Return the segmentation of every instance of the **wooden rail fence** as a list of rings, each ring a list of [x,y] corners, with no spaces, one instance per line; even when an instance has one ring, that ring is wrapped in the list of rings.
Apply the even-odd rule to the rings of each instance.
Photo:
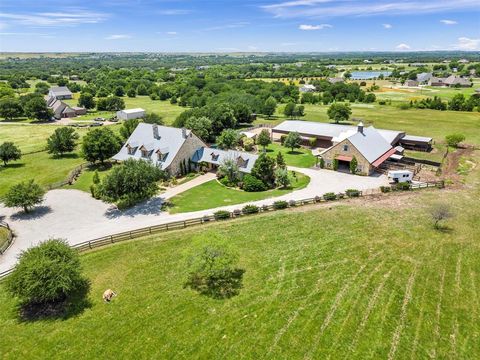
[[[216,219],[214,214],[182,221],[178,221],[147,227],[105,236],[80,243],[71,246],[79,251],[87,251],[99,247],[119,242],[133,239],[149,235],[172,230],[182,229],[193,226],[208,223],[215,221],[220,222],[227,219]],[[345,193],[338,193],[335,200],[327,200],[322,196],[317,196],[305,199],[288,201],[288,208],[296,207],[311,204],[336,201],[349,198]],[[417,183],[411,184],[408,190],[412,190],[430,188],[444,188],[444,181],[433,182]],[[370,189],[368,190],[360,191],[358,197],[366,197],[379,194],[383,191],[379,189]],[[281,210],[276,208],[273,204],[260,206],[257,213]],[[237,209],[230,212],[229,219],[252,215],[243,213],[241,209]],[[10,269],[0,274],[0,279],[2,279],[14,270]],[[394,187],[390,188],[395,191]]]
[[[7,241],[1,245],[0,246],[0,255],[3,254],[10,245],[12,243],[14,235],[8,224],[2,221],[0,221],[0,227],[6,229],[7,235]]]

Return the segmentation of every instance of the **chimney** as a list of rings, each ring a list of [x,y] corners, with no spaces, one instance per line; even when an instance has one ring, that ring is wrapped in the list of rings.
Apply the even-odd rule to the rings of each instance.
[[[185,140],[187,137],[187,130],[186,128],[182,128],[182,136]]]
[[[363,122],[359,122],[357,126],[357,128],[358,132],[363,134],[363,130],[364,126]]]
[[[160,139],[159,131],[158,130],[158,126],[157,124],[153,124],[152,126],[153,132],[153,137],[158,140]]]

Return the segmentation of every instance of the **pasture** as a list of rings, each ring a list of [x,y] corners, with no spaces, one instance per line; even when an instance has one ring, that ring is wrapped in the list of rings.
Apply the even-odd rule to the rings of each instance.
[[[480,358],[480,305],[480,267],[478,227],[480,221],[479,190],[480,170],[477,166],[465,179],[467,187],[462,190],[429,190],[418,193],[390,195],[371,203],[362,199],[334,206],[307,207],[288,211],[274,212],[157,235],[112,246],[82,255],[82,264],[91,284],[87,302],[73,305],[71,312],[61,319],[22,321],[17,318],[16,304],[0,283],[0,323],[3,332],[0,341],[3,359],[63,358],[67,357],[104,358],[116,352],[127,358],[167,358],[175,354],[177,358],[303,359],[336,358],[365,359],[441,358],[470,359]],[[246,270],[240,295],[227,300],[214,300],[184,287],[186,255],[199,231],[224,237],[240,252],[240,267]],[[434,230],[429,214],[430,206],[439,201],[450,203],[456,215],[443,231]],[[107,287],[118,291],[118,297],[110,304],[103,303],[102,294]],[[478,165],[478,151],[473,158]]]

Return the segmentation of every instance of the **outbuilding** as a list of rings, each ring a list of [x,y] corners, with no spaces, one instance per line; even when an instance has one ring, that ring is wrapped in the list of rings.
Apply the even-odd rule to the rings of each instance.
[[[132,109],[128,109],[122,110],[117,112],[116,115],[119,120],[125,120],[132,119],[143,118],[147,115],[146,114],[145,110],[141,108],[136,108]]]

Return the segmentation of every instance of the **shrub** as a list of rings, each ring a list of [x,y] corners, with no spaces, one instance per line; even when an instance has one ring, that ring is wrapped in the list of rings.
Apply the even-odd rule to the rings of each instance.
[[[242,209],[242,213],[245,214],[253,214],[258,213],[260,209],[259,208],[258,206],[249,204],[249,205],[244,206]]]
[[[286,168],[277,168],[275,171],[275,183],[279,186],[283,188],[288,188],[291,184],[291,180],[289,176],[288,171]]]
[[[338,170],[339,163],[338,159],[334,159],[333,161],[333,165],[331,166],[333,166],[333,170],[336,171]]]
[[[288,207],[288,202],[283,200],[278,200],[273,203],[273,208],[277,210],[284,209]]]
[[[223,185],[227,187],[232,187],[234,186],[234,182],[233,184],[227,177],[221,177],[223,178],[219,179],[219,182]]]
[[[385,100],[381,100],[377,103],[379,103],[379,105],[386,105],[386,101]]]
[[[325,162],[323,158],[320,158],[320,163],[319,164],[321,169],[322,167],[322,170],[325,166]]]
[[[310,138],[309,139],[309,144],[311,148],[312,146],[312,148],[316,146],[317,142],[317,139],[314,137]]]
[[[332,192],[328,192],[323,195],[324,200],[329,201],[335,200],[337,199],[337,195],[336,194]]]
[[[267,190],[267,187],[263,181],[249,174],[246,174],[243,179],[243,189],[248,192],[256,192],[263,191]]]
[[[408,103],[402,103],[398,105],[398,108],[401,110],[406,110],[410,109],[410,104]]]
[[[459,144],[465,140],[465,135],[458,133],[456,134],[451,134],[446,136],[446,138],[445,138],[448,145],[449,146],[457,148]]]
[[[281,145],[284,145],[284,143],[287,137],[286,135],[281,135],[280,139]]]
[[[245,151],[252,151],[254,146],[254,140],[250,138],[246,138],[246,136],[243,140],[243,147]]]
[[[391,187],[389,186],[381,186],[380,189],[382,193],[387,193],[391,191]]]
[[[348,197],[359,197],[360,195],[360,191],[355,189],[347,189],[346,192],[345,192]]]
[[[316,203],[321,202],[321,199],[323,199],[319,196],[315,196],[314,199],[315,204]]]
[[[349,164],[350,172],[353,174],[355,174],[357,170],[358,162],[355,156],[353,156],[353,157]]]
[[[451,210],[448,204],[435,204],[430,210],[430,214],[434,223],[434,228],[436,229],[440,229],[440,222],[451,218],[455,216],[454,215]]]
[[[411,184],[406,182],[400,182],[395,185],[395,189],[398,190],[403,191],[412,189],[411,188]]]
[[[222,220],[230,218],[230,212],[225,210],[220,210],[216,212],[215,211],[214,216],[215,220]]]
[[[7,279],[7,288],[12,295],[18,297],[22,302],[32,304],[38,304],[62,301],[85,284],[86,280],[82,277],[79,256],[76,250],[70,248],[64,240],[52,239],[42,243],[23,252],[20,256],[19,261],[13,272]]]
[[[295,207],[297,204],[295,200],[290,200],[288,203],[289,207]]]

